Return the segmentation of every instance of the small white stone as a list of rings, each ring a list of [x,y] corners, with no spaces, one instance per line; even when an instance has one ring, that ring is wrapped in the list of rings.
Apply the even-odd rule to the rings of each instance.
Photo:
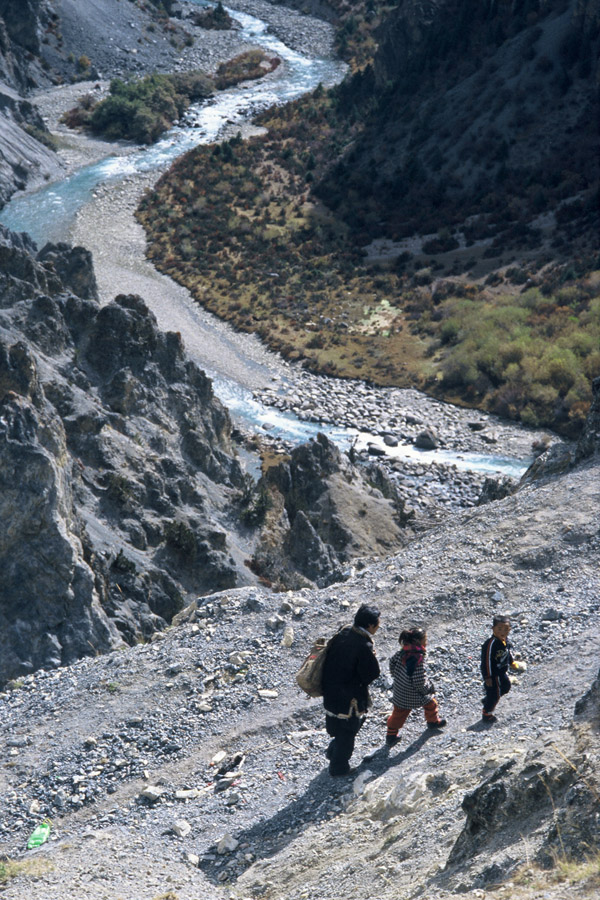
[[[141,797],[150,801],[151,802],[155,802],[165,793],[165,789],[161,787],[153,785],[155,786],[149,786],[143,790],[140,794]]]
[[[200,790],[193,788],[195,789],[187,789],[177,790],[175,793],[175,799],[180,800],[185,800],[194,799],[200,796]]]
[[[175,821],[172,827],[172,831],[178,836],[184,838],[192,831],[191,826],[186,820],[180,819]]]
[[[224,750],[220,750],[215,754],[211,760],[211,765],[216,765],[224,760],[226,756],[226,752]]]
[[[292,646],[294,642],[294,630],[288,625],[284,630],[284,632],[281,643],[283,646],[288,648]]]

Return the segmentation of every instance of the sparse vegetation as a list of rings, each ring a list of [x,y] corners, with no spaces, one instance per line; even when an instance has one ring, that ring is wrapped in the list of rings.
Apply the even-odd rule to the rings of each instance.
[[[245,52],[219,65],[216,72],[215,83],[217,89],[222,90],[244,81],[257,79],[275,70],[280,64],[281,60],[275,56],[268,56],[260,49],[254,49]]]
[[[269,345],[291,359],[304,358],[309,367],[327,374],[367,379],[376,383],[418,387],[456,402],[492,410],[501,415],[575,436],[581,427],[591,396],[591,380],[600,373],[600,285],[592,257],[570,266],[548,266],[540,271],[514,266],[507,271],[508,284],[498,275],[481,288],[463,277],[457,282],[440,282],[435,257],[420,269],[418,259],[389,271],[367,267],[351,229],[307,190],[307,175],[319,177],[327,168],[331,147],[352,138],[352,127],[340,122],[338,105],[333,94],[318,89],[312,96],[262,115],[269,134],[244,143],[237,139],[212,147],[200,147],[181,159],[144,200],[138,214],[151,239],[149,254],[160,269],[184,284],[206,307],[242,330],[257,332]],[[450,252],[458,242],[451,230],[441,228],[429,252]],[[495,287],[506,284],[506,292],[498,297]]]
[[[57,148],[57,139],[49,132],[31,125],[24,125],[23,130],[36,140],[55,152]]]
[[[266,515],[272,504],[271,497],[267,487],[262,480],[256,485],[251,477],[248,476],[241,494],[241,507],[240,518],[243,523],[251,526],[263,524]]]
[[[222,30],[228,30],[232,28],[234,23],[233,20],[225,10],[220,0],[218,0],[216,6],[194,14],[192,20],[195,25],[205,29]]]
[[[106,491],[111,500],[123,506],[127,506],[133,498],[133,487],[131,481],[124,476],[118,473],[109,473],[106,478]]]
[[[550,870],[530,864],[523,867],[510,879],[515,887],[513,897],[526,900],[535,892],[548,891],[557,885],[568,886],[577,891],[576,896],[582,900],[596,900],[600,887],[600,853],[591,853],[582,860],[576,860],[562,856],[557,858],[554,865]]]
[[[168,545],[185,556],[191,558],[195,556],[197,551],[197,542],[194,533],[187,523],[181,520],[173,520],[166,525],[165,530],[165,540]]]
[[[89,94],[82,97],[77,106],[67,112],[62,120],[69,128],[85,128],[110,140],[131,140],[149,145],[155,141],[179,119],[191,103],[209,97],[215,89],[224,89],[245,80],[257,79],[274,70],[281,63],[278,57],[268,56],[260,49],[246,52],[221,65],[218,69],[214,80],[200,71],[171,74],[155,73],[146,77],[126,82],[118,78],[111,80],[109,97],[99,101]]]
[[[137,567],[135,563],[121,548],[112,563],[112,568],[119,572],[130,574],[135,574]]]
[[[13,878],[20,876],[39,878],[49,871],[52,871],[53,867],[47,860],[37,859],[30,859],[15,861],[8,859],[0,860],[0,885],[6,885]]]

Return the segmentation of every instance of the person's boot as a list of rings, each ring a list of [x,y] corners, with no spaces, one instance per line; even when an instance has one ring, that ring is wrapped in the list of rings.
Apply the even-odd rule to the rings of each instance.
[[[443,729],[447,724],[447,719],[441,719],[435,722],[431,722],[427,723],[427,727],[432,730]]]

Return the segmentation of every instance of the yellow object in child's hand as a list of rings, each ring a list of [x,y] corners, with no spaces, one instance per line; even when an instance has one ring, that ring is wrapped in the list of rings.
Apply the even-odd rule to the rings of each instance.
[[[527,667],[526,663],[523,661],[516,660],[511,663],[511,670],[518,672],[522,672],[526,671]]]

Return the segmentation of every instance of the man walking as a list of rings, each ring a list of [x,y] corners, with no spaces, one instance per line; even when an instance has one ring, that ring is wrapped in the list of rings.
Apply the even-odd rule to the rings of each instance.
[[[374,606],[362,605],[356,613],[353,625],[341,629],[332,639],[328,647],[323,672],[323,693],[327,732],[332,738],[326,752],[329,763],[329,773],[333,776],[342,776],[350,773],[349,761],[354,749],[355,737],[364,722],[371,703],[368,687],[381,673],[374,651],[372,638],[380,624],[380,611]]]

